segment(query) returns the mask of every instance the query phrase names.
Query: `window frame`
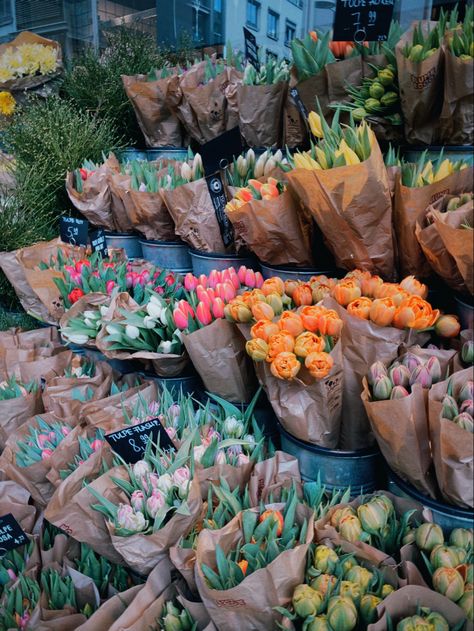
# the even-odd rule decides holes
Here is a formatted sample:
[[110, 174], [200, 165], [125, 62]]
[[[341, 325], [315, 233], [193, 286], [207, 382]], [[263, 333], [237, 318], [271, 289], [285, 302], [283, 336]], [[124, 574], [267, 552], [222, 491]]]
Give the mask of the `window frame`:
[[[259, 29], [260, 15], [261, 7], [261, 3], [257, 0], [247, 0], [246, 9], [246, 27], [253, 30], [258, 31]], [[249, 21], [248, 17], [248, 10], [249, 6], [253, 6], [255, 8], [256, 22], [254, 23]]]
[[[267, 37], [277, 42], [279, 38], [279, 34], [278, 30], [279, 26], [280, 14], [272, 9], [268, 8], [267, 17]], [[272, 16], [275, 20], [275, 35], [270, 30], [270, 26], [269, 21]]]
[[[286, 18], [285, 23], [285, 46], [290, 47], [290, 43], [292, 39], [296, 36], [297, 24], [292, 21]], [[290, 38], [287, 37], [287, 29], [291, 29], [293, 33], [292, 37]]]

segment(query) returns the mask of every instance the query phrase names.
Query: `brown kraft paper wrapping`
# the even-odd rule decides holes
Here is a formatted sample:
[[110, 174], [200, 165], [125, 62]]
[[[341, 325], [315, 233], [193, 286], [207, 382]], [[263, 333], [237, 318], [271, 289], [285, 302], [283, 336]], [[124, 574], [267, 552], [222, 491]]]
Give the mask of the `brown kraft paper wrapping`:
[[[111, 300], [110, 296], [106, 294], [98, 292], [92, 292], [94, 293], [89, 293], [82, 297], [69, 308], [60, 319], [59, 324], [59, 329], [61, 330], [66, 328], [72, 318], [75, 318], [79, 315], [83, 314], [83, 312], [89, 309], [93, 309], [94, 310], [101, 306], [108, 306]], [[92, 339], [84, 346], [95, 348], [96, 344], [94, 339]]]
[[403, 479], [410, 483], [423, 493], [435, 499], [436, 495], [436, 484], [432, 470], [433, 466], [430, 449], [426, 404], [424, 391], [419, 384], [415, 384], [410, 395], [400, 399], [377, 401], [371, 400], [369, 388], [365, 377], [363, 383], [364, 390], [361, 396], [371, 427], [383, 456], [391, 468]]
[[[444, 54], [441, 48], [428, 58], [420, 62], [413, 62], [405, 57], [402, 52], [406, 44], [412, 44], [413, 28], [419, 24], [414, 22], [411, 29], [402, 35], [395, 49], [402, 110], [405, 123], [405, 137], [409, 144], [436, 144], [439, 138], [439, 121], [443, 103], [444, 63]], [[425, 35], [428, 31], [436, 26], [436, 22], [423, 21], [419, 23]]]
[[133, 227], [128, 217], [125, 206], [127, 196], [129, 195], [131, 187], [131, 176], [119, 173], [108, 173], [108, 181], [111, 194], [111, 206], [115, 229], [120, 232], [128, 232], [132, 231]]
[[334, 62], [326, 65], [325, 70], [327, 77], [329, 104], [337, 104], [348, 100], [347, 88], [347, 84], [353, 86], [357, 86], [361, 85], [363, 72], [362, 62], [360, 56], [354, 57]]
[[103, 603], [99, 609], [83, 624], [77, 628], [77, 631], [108, 631], [114, 623], [132, 603], [134, 599], [144, 586], [137, 585], [125, 591], [115, 595]]
[[131, 225], [147, 239], [165, 241], [172, 241], [176, 240], [175, 227], [174, 222], [167, 208], [163, 198], [159, 192], [155, 193], [130, 189], [128, 195], [125, 199], [125, 208]]
[[115, 394], [100, 401], [94, 401], [86, 403], [80, 410], [80, 419], [84, 424], [102, 427], [105, 423], [108, 427], [112, 422], [126, 424], [125, 410], [130, 417], [135, 404], [140, 401], [147, 405], [152, 401], [158, 401], [156, 385], [152, 382], [145, 382], [126, 391]]
[[182, 135], [180, 122], [170, 109], [167, 102], [167, 94], [169, 86], [178, 80], [176, 75], [153, 81], [147, 80], [147, 75], [140, 75], [130, 76], [122, 75], [122, 80], [125, 91], [133, 107], [147, 146], [152, 148], [166, 146], [182, 147]]
[[456, 57], [446, 46], [445, 51], [444, 103], [441, 115], [441, 140], [443, 144], [458, 145], [472, 145], [474, 141], [474, 66], [473, 59], [465, 60]]
[[310, 267], [314, 264], [311, 251], [310, 228], [306, 223], [299, 206], [292, 197], [288, 190], [276, 198], [269, 200], [254, 200], [247, 203], [235, 210], [229, 211], [227, 214], [234, 228], [236, 238], [241, 240], [260, 260], [273, 265], [288, 264]]
[[419, 279], [428, 277], [431, 269], [425, 258], [415, 233], [417, 219], [422, 215], [427, 207], [441, 197], [448, 194], [455, 195], [472, 189], [472, 183], [474, 175], [474, 167], [468, 167], [452, 174], [435, 183], [416, 188], [405, 187], [399, 177], [396, 182], [394, 204], [394, 225], [398, 245], [399, 271], [401, 276], [414, 275]]
[[277, 148], [281, 146], [283, 105], [286, 98], [288, 85], [285, 81], [274, 84], [257, 86], [251, 85], [240, 85], [237, 90], [240, 130], [247, 144], [251, 147]]
[[194, 366], [201, 378], [207, 390], [227, 400], [235, 402], [249, 402], [255, 390], [254, 375], [251, 361], [245, 350], [245, 340], [235, 325], [226, 320], [220, 319], [203, 328], [183, 336], [183, 342]]
[[[276, 451], [273, 457], [255, 464], [249, 482], [249, 493], [251, 506], [258, 506], [260, 501], [266, 502], [270, 496], [280, 493], [282, 488], [289, 488], [294, 481], [298, 485], [301, 481], [298, 460], [282, 451]], [[279, 498], [272, 497], [272, 501], [279, 501]]]
[[35, 392], [32, 392], [14, 399], [0, 401], [0, 453], [4, 448], [9, 436], [13, 433], [28, 419], [44, 411], [43, 404], [41, 398], [41, 393], [39, 389]]
[[199, 251], [224, 253], [226, 249], [224, 245], [213, 205], [205, 179], [200, 179], [168, 191], [162, 188], [161, 193], [175, 225], [175, 233], [185, 242], [193, 248]]
[[450, 630], [458, 626], [466, 617], [464, 611], [452, 601], [440, 594], [426, 587], [412, 585], [408, 585], [392, 593], [377, 607], [377, 611], [380, 618], [379, 621], [368, 626], [368, 631], [387, 631], [393, 628], [403, 618], [416, 615], [421, 607], [426, 607], [433, 611], [441, 614], [447, 620]]
[[[303, 582], [308, 548], [313, 538], [313, 519], [312, 510], [298, 503], [296, 513], [296, 519], [300, 526], [305, 518], [308, 523], [306, 542], [283, 552], [266, 567], [258, 570], [248, 576], [236, 587], [222, 591], [209, 588], [200, 567], [203, 562], [214, 570], [216, 566], [215, 553], [217, 543], [226, 554], [235, 547], [242, 535], [242, 513], [238, 514], [230, 523], [220, 530], [212, 531], [205, 529], [199, 534], [196, 555], [196, 582], [203, 602], [212, 620], [218, 629], [252, 629], [252, 631], [265, 631], [276, 626], [281, 617], [273, 608], [277, 606], [285, 607], [290, 603], [295, 587]], [[270, 505], [280, 509], [282, 504]]]
[[19, 484], [11, 480], [5, 480], [0, 482], [2, 492], [0, 498], [0, 514], [4, 515], [11, 512], [15, 518], [25, 532], [31, 533], [36, 519], [36, 509], [33, 505], [29, 504], [31, 497], [29, 491]]
[[20, 362], [18, 368], [18, 377], [25, 383], [33, 380], [38, 381], [42, 378], [52, 378], [53, 376], [62, 375], [71, 362], [73, 357], [73, 352], [59, 347], [55, 353], [49, 357], [40, 358], [36, 360], [28, 362]]
[[356, 165], [339, 167], [327, 170], [316, 170], [296, 169], [288, 173], [290, 186], [313, 215], [324, 236], [325, 241], [335, 258], [337, 266], [349, 270], [359, 268], [389, 279], [393, 277], [394, 255], [392, 228], [392, 205], [387, 174], [378, 143], [373, 138], [371, 156], [365, 161]]
[[474, 456], [472, 442], [472, 434], [458, 426], [452, 421], [442, 417], [442, 401], [450, 383], [455, 397], [463, 384], [474, 377], [472, 366], [453, 374], [451, 378], [436, 384], [431, 388], [429, 395], [429, 425], [436, 476], [443, 498], [449, 503], [468, 508], [474, 508]]
[[327, 377], [317, 381], [312, 378], [304, 367], [300, 370], [299, 376], [291, 381], [278, 379], [272, 375], [268, 364], [260, 361], [255, 364], [257, 375], [265, 390], [269, 400], [278, 419], [285, 430], [300, 440], [330, 449], [336, 449], [339, 442], [342, 408], [343, 376], [342, 347], [339, 341], [331, 352], [334, 362], [333, 368]]
[[[436, 224], [435, 216], [441, 223], [445, 221], [449, 224], [455, 223], [460, 216], [464, 217], [465, 213], [464, 210], [449, 211], [448, 213], [439, 213], [434, 209], [438, 208], [441, 209], [442, 205], [440, 202], [444, 202], [445, 196], [427, 208], [426, 213], [422, 212], [416, 222], [415, 231], [415, 235], [426, 258], [433, 271], [449, 285], [453, 290], [461, 292], [466, 292], [467, 288], [461, 275], [458, 270], [455, 259], [450, 254], [444, 244]], [[463, 230], [454, 230], [458, 233], [463, 232], [470, 232]]]
[[[333, 111], [329, 109], [328, 86], [327, 75], [324, 69], [321, 72], [298, 83], [293, 70], [290, 79], [289, 89], [295, 87], [298, 91], [299, 95], [308, 112], [317, 111], [316, 98], [318, 99], [323, 115], [326, 119], [330, 118]], [[291, 147], [295, 147], [306, 143], [309, 137], [309, 133], [307, 125], [288, 91], [284, 106], [284, 112], [283, 116], [285, 145]]]
[[344, 413], [342, 419], [340, 449], [353, 450], [366, 448], [373, 443], [373, 437], [370, 431], [370, 425], [360, 395], [363, 389], [362, 380], [367, 374], [369, 367], [376, 361], [388, 363], [395, 359], [400, 345], [408, 342], [409, 332], [391, 327], [380, 327], [372, 322], [349, 315], [346, 309], [340, 306], [334, 299], [327, 297], [324, 301], [324, 306], [335, 310], [344, 323], [340, 341], [342, 345], [344, 373], [343, 406]]
[[219, 486], [222, 479], [226, 481], [232, 491], [238, 487], [242, 492], [249, 480], [255, 464], [251, 461], [244, 465], [234, 466], [227, 464], [220, 464], [204, 468], [199, 462], [195, 462], [194, 469], [194, 478], [199, 484], [201, 495], [204, 501], [208, 496], [208, 490], [211, 484]]
[[[198, 483], [193, 482], [190, 487], [189, 495], [186, 501], [187, 511], [180, 513], [179, 509], [159, 530], [151, 534], [144, 534], [140, 533], [127, 537], [114, 535], [114, 526], [105, 519], [105, 524], [110, 536], [113, 547], [123, 558], [129, 567], [141, 574], [149, 574], [162, 556], [166, 554], [170, 547], [176, 544], [180, 538], [190, 532], [202, 509], [202, 502]], [[115, 467], [99, 479], [104, 479], [104, 489], [113, 490], [113, 494], [118, 493], [120, 498], [118, 501], [123, 503], [125, 496], [110, 478], [112, 476], [116, 478], [129, 479], [126, 467]]]

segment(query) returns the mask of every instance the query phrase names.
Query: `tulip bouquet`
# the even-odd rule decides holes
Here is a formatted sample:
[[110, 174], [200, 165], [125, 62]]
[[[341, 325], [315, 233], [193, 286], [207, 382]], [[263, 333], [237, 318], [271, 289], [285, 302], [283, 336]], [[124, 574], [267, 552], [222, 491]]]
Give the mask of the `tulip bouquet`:
[[246, 187], [250, 180], [259, 180], [264, 177], [269, 177], [275, 169], [281, 165], [283, 166], [287, 164], [287, 159], [279, 149], [275, 153], [270, 149], [266, 149], [257, 159], [254, 152], [251, 148], [243, 154], [234, 159], [226, 170], [227, 181], [230, 186], [237, 187]]
[[[465, 382], [455, 393], [452, 386], [452, 382], [449, 383], [448, 390], [442, 401], [442, 417], [452, 421], [460, 428], [474, 434], [474, 406], [473, 402], [474, 394], [474, 383], [472, 379]], [[456, 398], [452, 395], [456, 394]]]
[[[396, 589], [390, 582], [386, 582], [384, 574], [375, 567], [368, 568], [358, 564], [356, 558], [351, 554], [345, 554], [342, 550], [334, 549], [326, 545], [316, 545], [310, 551], [306, 581], [295, 588], [292, 599], [292, 612], [284, 608], [280, 609], [281, 613], [290, 620], [306, 624], [303, 628], [340, 629], [353, 629], [359, 624], [365, 628], [370, 624], [376, 622], [378, 617], [376, 607]], [[392, 581], [396, 584], [396, 577], [391, 577]]]
[[42, 590], [41, 599], [45, 605], [44, 609], [52, 611], [60, 611], [65, 610], [69, 615], [75, 613], [81, 613], [87, 618], [91, 616], [94, 611], [98, 606], [99, 602], [94, 602], [94, 598], [87, 599], [87, 602], [80, 607], [76, 593], [76, 586], [71, 576], [68, 575], [62, 576], [58, 570], [52, 568], [42, 569], [40, 578], [41, 590]]
[[38, 383], [34, 381], [24, 384], [18, 381], [14, 375], [4, 381], [0, 382], [0, 402], [27, 396], [30, 393], [36, 393], [38, 390]]
[[323, 71], [326, 65], [336, 61], [335, 57], [329, 45], [331, 36], [330, 30], [323, 35], [318, 35], [315, 31], [311, 31], [302, 39], [295, 38], [290, 42], [294, 66], [296, 70], [299, 81], [303, 81]]
[[228, 214], [239, 209], [252, 200], [270, 200], [276, 198], [287, 190], [285, 184], [272, 177], [268, 177], [265, 183], [254, 179], [248, 179], [248, 185], [238, 189], [231, 200], [227, 203], [225, 208]]
[[111, 589], [119, 593], [125, 591], [134, 584], [128, 570], [123, 566], [110, 562], [102, 556], [97, 554], [94, 550], [87, 545], [82, 543], [80, 546], [80, 552], [78, 557], [74, 559], [74, 563], [78, 571], [93, 580], [99, 592], [101, 598], [105, 599], [109, 598], [111, 594]]
[[411, 188], [417, 188], [426, 186], [438, 182], [455, 173], [463, 170], [469, 168], [469, 163], [463, 160], [452, 161], [448, 158], [443, 158], [443, 154], [441, 151], [438, 158], [433, 162], [428, 156], [427, 150], [425, 150], [416, 163], [406, 162], [402, 161], [401, 176], [401, 183], [405, 186]]
[[60, 470], [60, 476], [61, 480], [64, 480], [89, 458], [94, 453], [100, 451], [105, 441], [105, 435], [103, 430], [97, 429], [95, 435], [88, 437], [78, 436], [78, 452], [75, 456], [73, 461], [69, 463], [66, 469]]
[[469, 620], [473, 621], [473, 603], [474, 561], [473, 550], [474, 534], [472, 529], [456, 528], [451, 531], [448, 542], [446, 541], [442, 529], [438, 525], [431, 523], [426, 523], [407, 533], [404, 543], [410, 543], [414, 542], [420, 551], [431, 577], [432, 585], [435, 590], [458, 604], [465, 612]]
[[[396, 627], [397, 631], [409, 631], [412, 629], [422, 628], [439, 629], [449, 629], [451, 628], [446, 618], [439, 611], [433, 611], [428, 608], [422, 607], [416, 615], [404, 617], [399, 620]], [[464, 625], [464, 620], [462, 624]]]
[[156, 626], [150, 627], [150, 631], [197, 631], [198, 627], [198, 623], [194, 619], [190, 613], [176, 598], [165, 602], [161, 611], [160, 617], [156, 619]]
[[[80, 168], [76, 169], [72, 172], [73, 174], [75, 188], [78, 193], [81, 194], [84, 192], [83, 183], [89, 179], [99, 169], [99, 165], [90, 160], [86, 159]], [[104, 155], [104, 163], [106, 159]]]
[[412, 41], [404, 43], [402, 50], [403, 56], [415, 63], [419, 63], [429, 58], [437, 52], [441, 45], [446, 29], [450, 30], [456, 28], [458, 13], [456, 7], [452, 12], [448, 13], [443, 10], [438, 21], [432, 29], [429, 24], [425, 30], [425, 25], [421, 22], [416, 25], [411, 33]]
[[27, 544], [9, 551], [2, 555], [0, 562], [0, 598], [7, 587], [12, 581], [16, 581], [20, 575], [23, 575], [33, 554], [35, 549], [35, 543], [32, 538]]
[[65, 423], [48, 421], [39, 416], [36, 419], [36, 426], [30, 426], [23, 438], [16, 443], [16, 464], [20, 467], [28, 467], [42, 460], [46, 460], [52, 455], [54, 451], [71, 430], [71, 427]]
[[9, 589], [0, 606], [0, 631], [7, 631], [11, 629], [26, 631], [32, 613], [39, 601], [41, 590], [36, 580], [25, 575], [20, 575], [18, 581]]
[[288, 81], [290, 69], [288, 63], [285, 59], [277, 60], [273, 58], [269, 58], [265, 64], [261, 64], [258, 70], [250, 63], [246, 65], [243, 76], [243, 85], [250, 86], [255, 86], [270, 85]]
[[[109, 307], [110, 299], [106, 296], [102, 294], [91, 294], [81, 302], [76, 302], [74, 307], [75, 317], [68, 310], [60, 322], [60, 331], [62, 338], [65, 342], [82, 346], [89, 345], [95, 345], [95, 340], [103, 324], [104, 319], [107, 315]], [[82, 303], [86, 308], [82, 311]]]

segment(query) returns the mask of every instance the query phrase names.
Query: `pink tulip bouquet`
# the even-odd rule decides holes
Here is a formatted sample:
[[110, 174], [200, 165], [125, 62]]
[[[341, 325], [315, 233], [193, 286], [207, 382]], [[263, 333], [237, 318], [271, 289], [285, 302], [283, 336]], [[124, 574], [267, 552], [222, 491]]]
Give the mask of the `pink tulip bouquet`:
[[20, 467], [28, 467], [40, 461], [48, 460], [64, 438], [68, 435], [72, 428], [66, 423], [47, 421], [38, 415], [36, 425], [29, 427], [27, 433], [16, 444], [16, 464]]

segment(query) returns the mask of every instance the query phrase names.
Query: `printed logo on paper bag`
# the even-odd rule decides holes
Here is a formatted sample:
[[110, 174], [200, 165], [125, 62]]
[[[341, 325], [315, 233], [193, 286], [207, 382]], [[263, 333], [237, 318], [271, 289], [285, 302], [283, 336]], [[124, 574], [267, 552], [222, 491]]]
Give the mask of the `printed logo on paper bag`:
[[422, 75], [414, 75], [410, 73], [410, 80], [414, 89], [418, 90], [422, 90], [432, 83], [437, 75], [438, 71], [438, 67], [436, 66], [426, 73]]
[[394, 0], [337, 0], [333, 30], [333, 41], [353, 41], [357, 43], [361, 43], [367, 41], [386, 41], [387, 39], [394, 8]]
[[151, 439], [154, 444], [159, 443], [161, 449], [168, 450], [175, 450], [174, 445], [158, 418], [155, 418], [137, 425], [124, 428], [106, 435], [105, 438], [115, 452], [127, 463], [133, 464], [142, 458], [149, 440]]
[[0, 517], [0, 558], [11, 550], [28, 543], [28, 538], [12, 514], [10, 513]]
[[216, 174], [206, 177], [206, 181], [211, 199], [219, 226], [223, 242], [226, 247], [232, 243], [234, 239], [234, 234], [233, 227], [225, 211], [225, 207], [227, 200], [221, 177], [219, 173], [214, 173]]

